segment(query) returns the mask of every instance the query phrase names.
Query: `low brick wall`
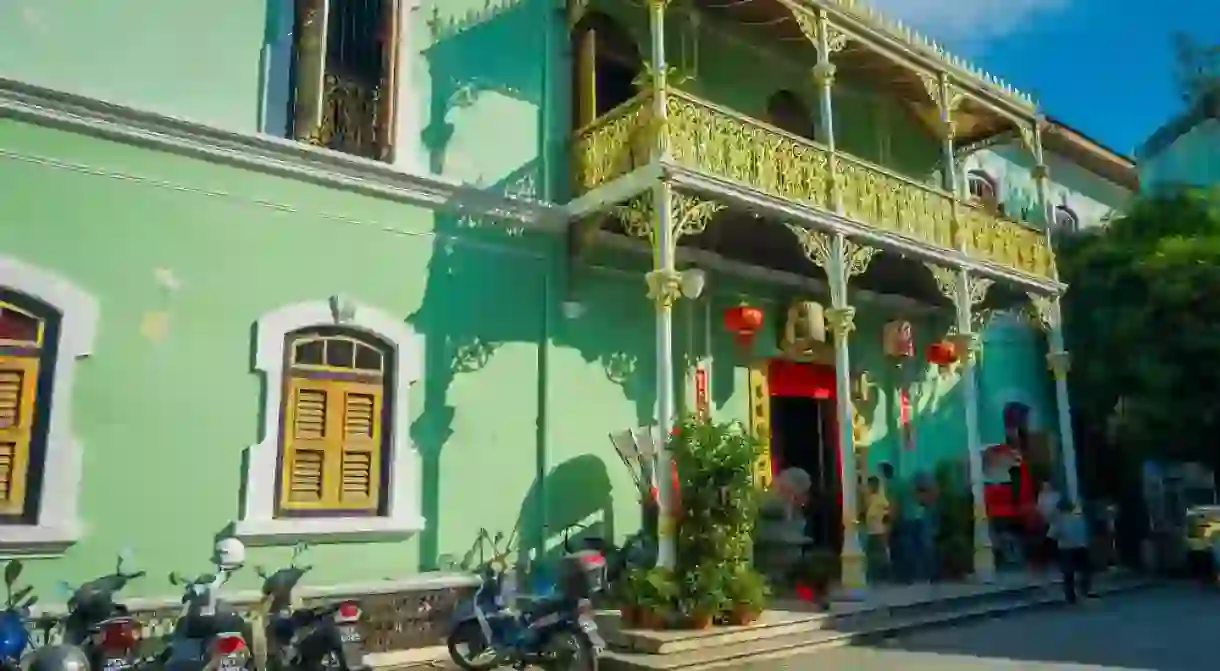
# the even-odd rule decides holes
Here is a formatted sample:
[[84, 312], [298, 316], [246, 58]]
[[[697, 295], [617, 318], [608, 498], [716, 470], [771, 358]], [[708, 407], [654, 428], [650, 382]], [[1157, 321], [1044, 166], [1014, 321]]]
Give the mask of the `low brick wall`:
[[[297, 594], [308, 605], [353, 598], [361, 603], [364, 614], [362, 623], [369, 653], [380, 653], [432, 647], [444, 644], [450, 619], [457, 605], [472, 595], [477, 584], [473, 577], [465, 575], [437, 575], [399, 581], [353, 585], [341, 585], [321, 587], [302, 587]], [[180, 601], [174, 598], [120, 600], [143, 625], [142, 636], [148, 644], [141, 654], [152, 655], [158, 653], [172, 631], [181, 611]], [[219, 601], [232, 607], [249, 620], [260, 595], [252, 591], [222, 593]], [[61, 605], [41, 609], [43, 613], [62, 614], [65, 608]]]

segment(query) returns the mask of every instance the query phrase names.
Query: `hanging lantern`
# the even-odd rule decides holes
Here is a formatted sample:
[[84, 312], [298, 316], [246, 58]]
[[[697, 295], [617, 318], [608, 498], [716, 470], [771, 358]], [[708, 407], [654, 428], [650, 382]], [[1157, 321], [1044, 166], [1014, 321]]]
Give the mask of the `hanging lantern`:
[[743, 303], [726, 311], [724, 315], [724, 324], [727, 330], [732, 333], [736, 342], [743, 347], [749, 347], [752, 343], [754, 338], [763, 325], [764, 316], [762, 310]]
[[943, 372], [958, 361], [958, 357], [956, 348], [952, 342], [946, 341], [934, 343], [927, 348], [927, 358], [928, 362], [940, 367]]
[[825, 319], [822, 305], [813, 301], [797, 301], [790, 305], [787, 312], [784, 331], [784, 340], [782, 349], [791, 349], [808, 350], [815, 343], [824, 343], [826, 339], [825, 330]]
[[914, 353], [914, 342], [912, 325], [907, 321], [899, 321], [888, 322], [884, 328], [883, 335], [884, 351], [887, 356], [896, 359], [903, 359], [913, 357]]

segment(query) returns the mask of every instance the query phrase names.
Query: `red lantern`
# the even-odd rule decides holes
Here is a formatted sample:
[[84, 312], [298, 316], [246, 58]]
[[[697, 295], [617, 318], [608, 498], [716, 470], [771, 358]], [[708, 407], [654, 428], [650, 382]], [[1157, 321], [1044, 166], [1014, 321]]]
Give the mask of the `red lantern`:
[[724, 323], [727, 330], [734, 335], [736, 342], [743, 347], [748, 347], [763, 324], [764, 316], [762, 310], [743, 303], [726, 311], [724, 315]]
[[938, 366], [945, 367], [956, 363], [958, 359], [956, 348], [952, 342], [945, 341], [934, 343], [927, 348], [927, 360], [931, 363]]

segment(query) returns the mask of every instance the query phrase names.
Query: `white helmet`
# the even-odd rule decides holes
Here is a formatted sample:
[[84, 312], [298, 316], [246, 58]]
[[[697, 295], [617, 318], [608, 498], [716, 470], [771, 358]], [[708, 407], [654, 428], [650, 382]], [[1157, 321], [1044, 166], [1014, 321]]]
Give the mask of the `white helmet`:
[[223, 569], [232, 570], [242, 567], [246, 560], [246, 549], [243, 543], [237, 538], [229, 537], [218, 540], [214, 547], [214, 563]]

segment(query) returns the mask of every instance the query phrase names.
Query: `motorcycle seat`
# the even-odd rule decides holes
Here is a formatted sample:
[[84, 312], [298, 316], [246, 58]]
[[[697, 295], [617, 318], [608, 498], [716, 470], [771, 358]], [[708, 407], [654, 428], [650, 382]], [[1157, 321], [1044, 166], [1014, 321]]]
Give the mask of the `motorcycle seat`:
[[540, 599], [524, 607], [523, 611], [523, 616], [528, 620], [535, 620], [556, 613], [562, 612], [571, 608], [570, 601], [559, 595], [552, 595]]

